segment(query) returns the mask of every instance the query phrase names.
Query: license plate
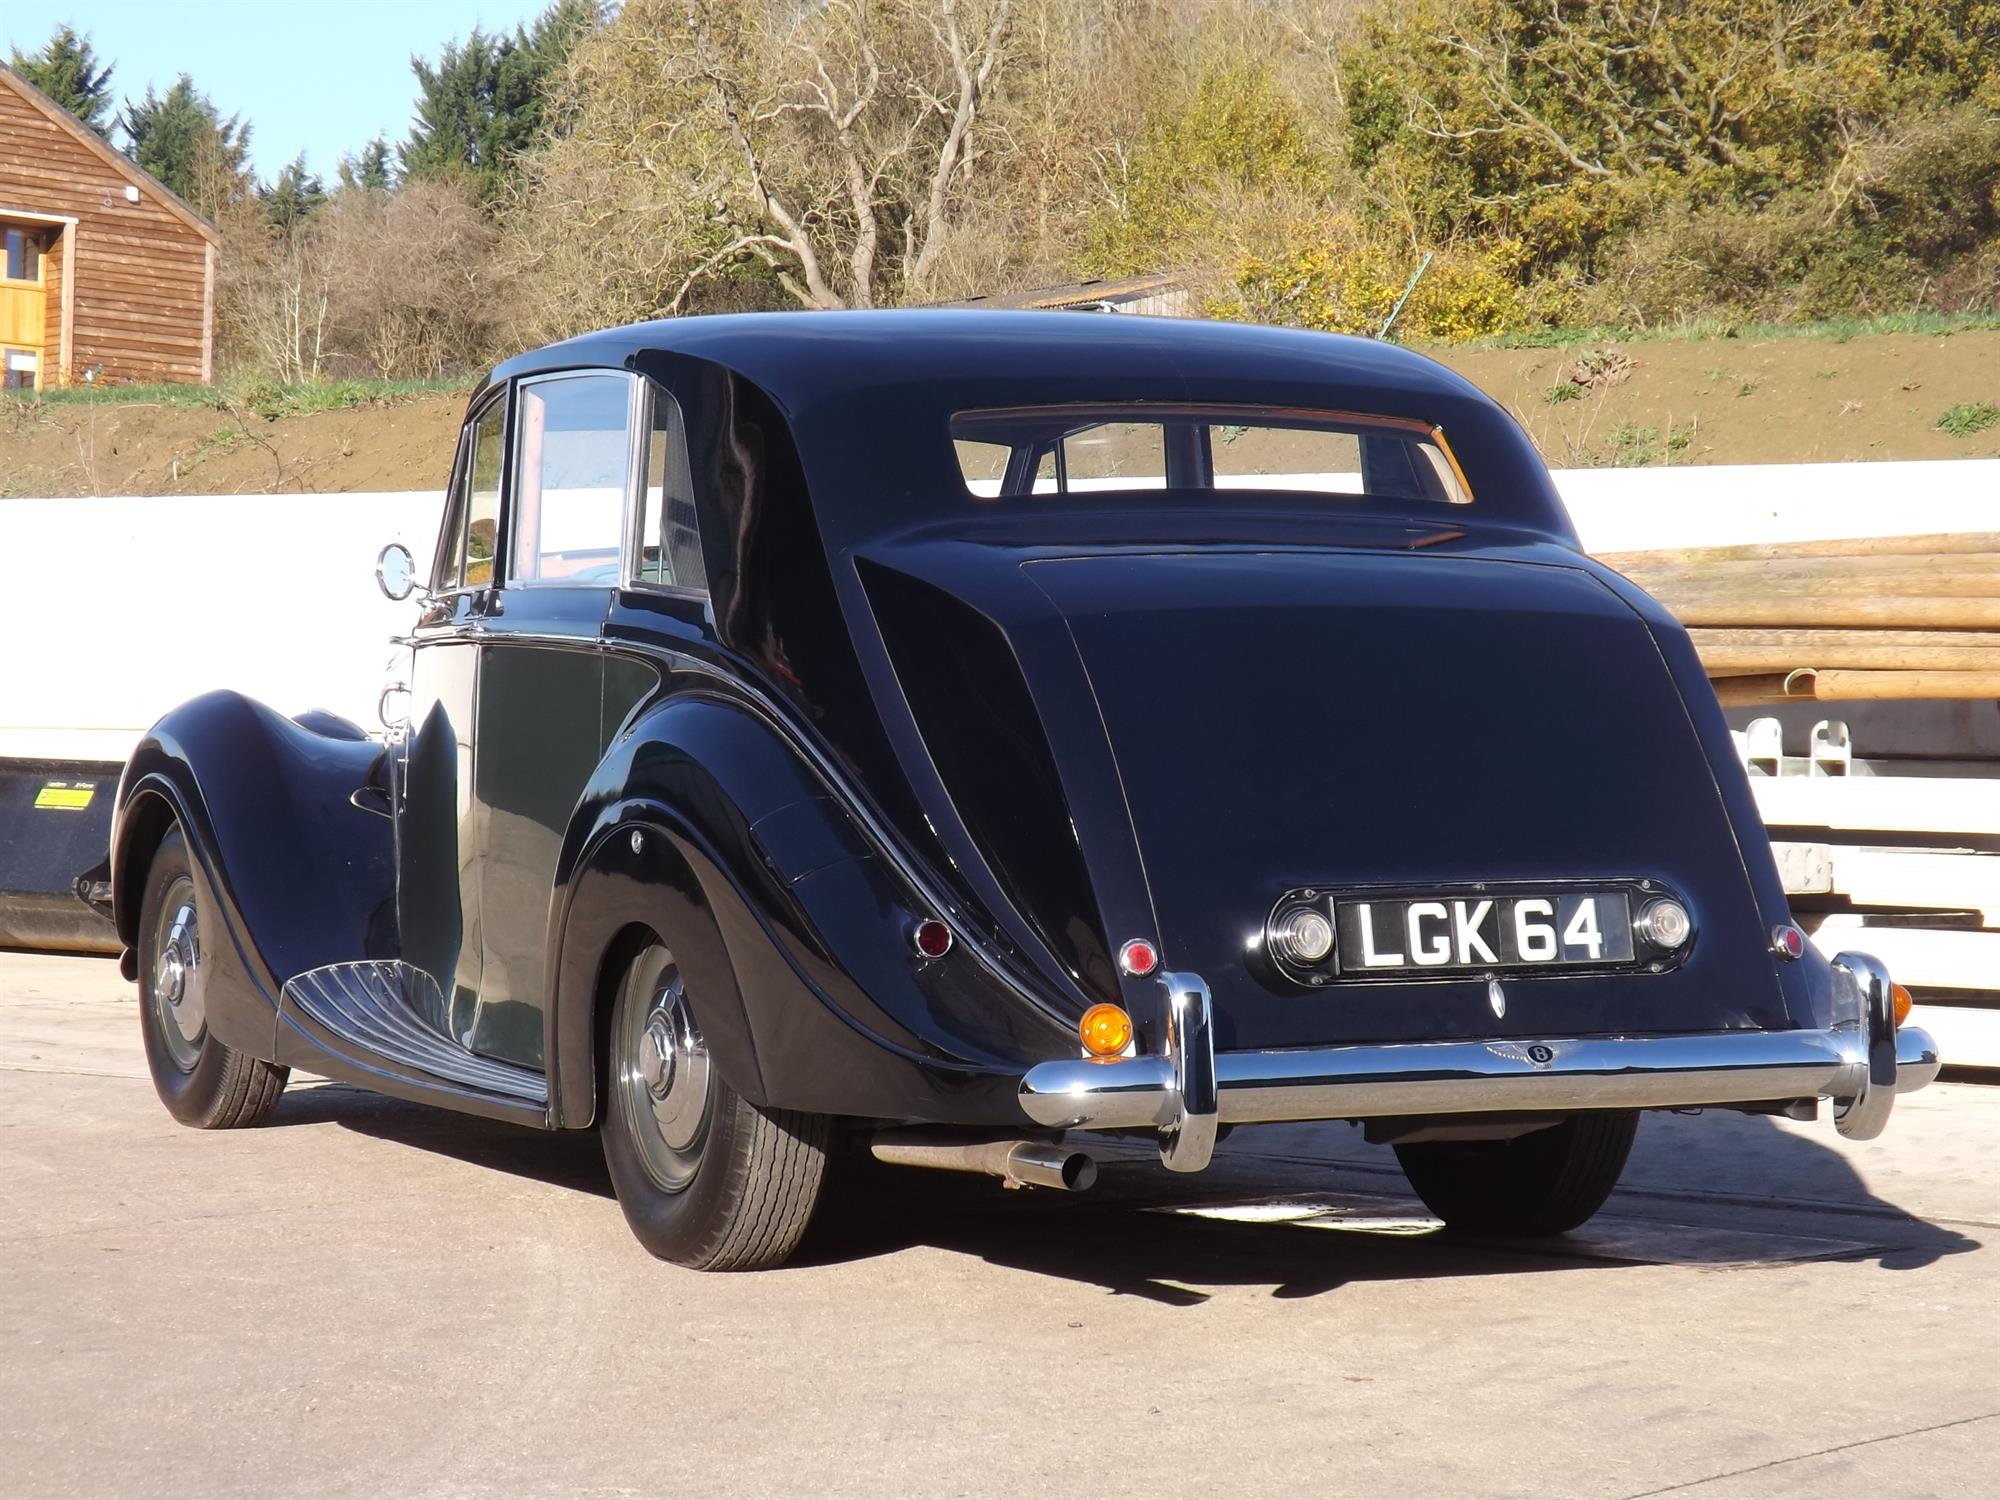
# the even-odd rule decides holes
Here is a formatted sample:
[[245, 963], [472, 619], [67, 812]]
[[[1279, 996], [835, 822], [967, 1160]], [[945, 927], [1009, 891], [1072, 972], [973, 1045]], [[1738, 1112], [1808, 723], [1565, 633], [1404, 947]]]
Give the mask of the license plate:
[[1337, 971], [1344, 976], [1586, 968], [1631, 963], [1635, 957], [1628, 894], [1617, 891], [1575, 891], [1517, 895], [1449, 896], [1335, 901]]

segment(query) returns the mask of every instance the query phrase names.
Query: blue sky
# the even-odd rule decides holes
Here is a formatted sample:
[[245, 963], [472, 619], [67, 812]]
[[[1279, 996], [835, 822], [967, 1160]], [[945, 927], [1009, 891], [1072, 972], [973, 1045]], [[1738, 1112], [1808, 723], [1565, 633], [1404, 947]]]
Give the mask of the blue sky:
[[149, 83], [162, 92], [186, 71], [226, 115], [239, 114], [252, 125], [251, 154], [260, 177], [268, 179], [302, 149], [311, 169], [331, 181], [338, 160], [381, 132], [397, 143], [407, 133], [416, 84], [408, 63], [412, 53], [434, 58], [448, 39], [463, 38], [475, 25], [486, 31], [510, 30], [544, 10], [549, 0], [0, 0], [0, 46], [35, 52], [62, 22], [90, 35], [100, 59], [115, 63], [111, 84], [116, 99], [142, 96]]

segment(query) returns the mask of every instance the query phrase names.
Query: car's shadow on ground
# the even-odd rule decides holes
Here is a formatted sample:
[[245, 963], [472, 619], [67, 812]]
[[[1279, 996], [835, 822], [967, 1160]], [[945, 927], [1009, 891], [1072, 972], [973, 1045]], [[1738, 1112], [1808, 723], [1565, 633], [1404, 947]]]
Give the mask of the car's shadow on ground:
[[[1099, 1185], [1086, 1194], [1010, 1190], [984, 1177], [879, 1166], [851, 1149], [835, 1161], [822, 1210], [794, 1263], [826, 1266], [928, 1246], [1172, 1305], [1198, 1305], [1218, 1286], [1270, 1286], [1279, 1297], [1306, 1297], [1366, 1281], [1533, 1273], [1646, 1264], [1755, 1265], [1814, 1259], [1867, 1260], [1889, 1270], [1914, 1269], [1980, 1243], [1873, 1196], [1841, 1154], [1765, 1119], [1712, 1114], [1703, 1120], [1648, 1117], [1626, 1182], [1601, 1215], [1573, 1237], [1530, 1242], [1461, 1239], [1431, 1228], [1386, 1149], [1355, 1156], [1346, 1126], [1292, 1127], [1288, 1135], [1242, 1131], [1200, 1177], [1176, 1177], [1128, 1145], [1107, 1145]], [[614, 1196], [594, 1132], [544, 1132], [383, 1098], [346, 1085], [318, 1084], [289, 1091], [272, 1123], [281, 1126], [327, 1123], [480, 1167], [607, 1199]], [[1663, 1187], [1650, 1162], [1710, 1153], [1712, 1164]], [[1316, 1130], [1337, 1147], [1333, 1158], [1309, 1151]]]

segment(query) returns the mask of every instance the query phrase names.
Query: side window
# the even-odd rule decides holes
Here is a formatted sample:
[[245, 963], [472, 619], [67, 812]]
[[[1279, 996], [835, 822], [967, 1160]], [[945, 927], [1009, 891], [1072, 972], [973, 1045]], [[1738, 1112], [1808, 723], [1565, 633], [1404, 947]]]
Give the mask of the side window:
[[1067, 434], [1061, 441], [1055, 488], [1066, 492], [1073, 489], [1159, 489], [1165, 487], [1164, 427], [1155, 422], [1125, 422], [1111, 421]]
[[490, 586], [493, 580], [504, 450], [505, 401], [497, 400], [479, 417], [473, 436], [468, 488], [464, 586], [471, 588]]
[[434, 587], [437, 593], [491, 584], [498, 512], [505, 413], [504, 393], [485, 407], [461, 437], [461, 448], [436, 565]]
[[514, 543], [509, 565], [509, 581], [528, 584], [615, 584], [619, 577], [620, 552], [631, 469], [630, 422], [632, 380], [623, 374], [557, 376], [520, 382], [516, 400]]
[[678, 404], [666, 391], [654, 390], [652, 398], [639, 552], [633, 579], [639, 583], [707, 590], [708, 585], [698, 524], [683, 418]]

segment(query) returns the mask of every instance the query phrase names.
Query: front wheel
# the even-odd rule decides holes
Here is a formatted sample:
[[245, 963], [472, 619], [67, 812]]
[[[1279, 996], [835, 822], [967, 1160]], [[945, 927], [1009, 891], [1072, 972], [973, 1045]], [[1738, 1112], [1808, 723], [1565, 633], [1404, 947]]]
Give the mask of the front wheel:
[[1414, 1191], [1449, 1230], [1475, 1233], [1535, 1236], [1557, 1235], [1576, 1228], [1597, 1212], [1618, 1182], [1633, 1143], [1638, 1117], [1636, 1111], [1574, 1115], [1560, 1124], [1506, 1140], [1424, 1142], [1396, 1146], [1397, 1157]]
[[206, 996], [213, 946], [223, 936], [212, 914], [203, 911], [197, 897], [187, 845], [178, 827], [170, 829], [155, 853], [143, 895], [137, 939], [138, 976], [145, 1052], [156, 1091], [172, 1116], [184, 1124], [209, 1129], [255, 1126], [270, 1117], [286, 1084], [290, 1070], [230, 1048], [211, 1033], [207, 1024]]
[[751, 1270], [778, 1266], [794, 1252], [821, 1198], [831, 1129], [827, 1117], [795, 1111], [762, 1109], [741, 1098], [713, 1068], [677, 967], [669, 950], [654, 944], [637, 955], [628, 966], [616, 994], [607, 1045], [606, 1102], [599, 1128], [610, 1176], [629, 1227], [653, 1255], [698, 1270]]

